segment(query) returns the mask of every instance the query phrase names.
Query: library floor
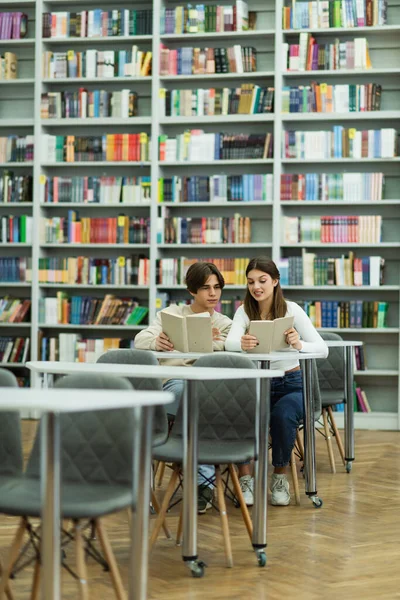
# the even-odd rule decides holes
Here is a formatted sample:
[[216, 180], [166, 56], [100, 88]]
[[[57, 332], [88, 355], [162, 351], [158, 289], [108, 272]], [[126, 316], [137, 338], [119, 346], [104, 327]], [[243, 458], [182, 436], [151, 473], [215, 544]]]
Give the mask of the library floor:
[[[303, 495], [301, 507], [269, 507], [268, 536], [268, 566], [264, 569], [257, 567], [239, 511], [232, 506], [228, 506], [234, 559], [234, 569], [225, 568], [219, 517], [215, 511], [199, 517], [199, 555], [208, 565], [204, 579], [193, 579], [181, 561], [179, 548], [175, 547], [174, 542], [161, 537], [152, 554], [150, 565], [149, 600], [281, 600], [292, 597], [298, 600], [330, 599], [391, 600], [400, 597], [399, 577], [400, 549], [400, 433], [358, 431], [356, 435], [356, 461], [351, 475], [346, 474], [337, 459], [338, 474], [331, 475], [324, 439], [317, 435], [318, 489], [325, 505], [317, 511]], [[106, 518], [105, 522], [126, 586], [129, 566], [129, 546], [126, 514]], [[88, 562], [89, 597], [99, 600], [112, 600], [114, 596], [108, 575], [90, 558]], [[4, 561], [15, 530], [16, 520], [0, 516], [0, 555]], [[33, 568], [28, 568], [12, 583], [15, 599], [28, 599]], [[77, 600], [79, 592], [74, 581], [64, 570], [63, 577], [63, 599]], [[23, 422], [24, 450], [28, 452], [36, 429], [33, 422]], [[176, 531], [178, 514], [175, 508], [168, 520], [172, 532]], [[75, 565], [74, 549], [68, 550], [71, 567]]]

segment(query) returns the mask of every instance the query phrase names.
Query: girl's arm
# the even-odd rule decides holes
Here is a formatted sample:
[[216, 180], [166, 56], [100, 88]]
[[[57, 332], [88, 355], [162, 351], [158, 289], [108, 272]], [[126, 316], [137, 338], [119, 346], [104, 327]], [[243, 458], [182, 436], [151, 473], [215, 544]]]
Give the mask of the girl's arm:
[[241, 339], [243, 335], [245, 335], [248, 325], [248, 318], [242, 306], [236, 312], [234, 316], [232, 324], [228, 335], [225, 342], [225, 350], [228, 351], [241, 352]]
[[294, 302], [290, 303], [290, 304], [294, 318], [294, 326], [301, 338], [300, 342], [302, 346], [299, 352], [314, 352], [323, 353], [324, 358], [328, 357], [329, 350], [325, 342], [314, 327], [310, 319], [302, 308]]

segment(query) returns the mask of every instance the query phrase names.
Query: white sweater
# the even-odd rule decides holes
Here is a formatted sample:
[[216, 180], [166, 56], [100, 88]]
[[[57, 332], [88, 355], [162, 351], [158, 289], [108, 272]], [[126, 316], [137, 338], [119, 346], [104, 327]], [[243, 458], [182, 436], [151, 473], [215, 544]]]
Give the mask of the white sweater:
[[[285, 316], [294, 316], [294, 327], [300, 336], [302, 347], [301, 352], [319, 352], [323, 353], [324, 357], [328, 357], [328, 348], [325, 342], [316, 330], [307, 315], [301, 307], [294, 302], [287, 301], [287, 312]], [[250, 320], [245, 311], [243, 304], [235, 313], [230, 331], [225, 342], [225, 351], [241, 352], [241, 337], [247, 333], [250, 325]], [[296, 358], [291, 361], [287, 360], [275, 360], [271, 361], [271, 369], [281, 369], [285, 371], [289, 371], [299, 365], [299, 361]]]

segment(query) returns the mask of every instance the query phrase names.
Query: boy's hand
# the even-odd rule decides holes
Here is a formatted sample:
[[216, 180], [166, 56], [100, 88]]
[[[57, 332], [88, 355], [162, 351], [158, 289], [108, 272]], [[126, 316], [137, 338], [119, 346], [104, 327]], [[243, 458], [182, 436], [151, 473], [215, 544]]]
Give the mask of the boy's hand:
[[296, 329], [292, 328], [285, 332], [286, 338], [286, 342], [291, 345], [291, 346], [297, 350], [301, 350], [302, 349], [302, 345], [300, 341], [300, 337]]
[[214, 327], [212, 329], [212, 337], [213, 341], [222, 341], [221, 334], [220, 330], [218, 328]]
[[247, 334], [241, 337], [241, 346], [242, 350], [246, 351], [254, 348], [259, 345], [259, 342], [257, 337], [249, 334]]
[[163, 352], [168, 352], [174, 350], [174, 346], [165, 333], [161, 332], [157, 338], [156, 337], [155, 347], [156, 351]]

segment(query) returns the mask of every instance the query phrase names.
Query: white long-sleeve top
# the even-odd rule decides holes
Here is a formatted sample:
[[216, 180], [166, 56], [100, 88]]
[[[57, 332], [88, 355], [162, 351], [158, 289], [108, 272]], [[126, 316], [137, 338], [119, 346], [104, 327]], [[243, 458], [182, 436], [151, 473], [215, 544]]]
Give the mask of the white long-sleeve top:
[[[294, 302], [287, 301], [287, 311], [285, 316], [294, 316], [294, 327], [300, 336], [302, 347], [301, 352], [322, 352], [325, 358], [328, 356], [328, 348], [325, 342], [316, 330], [308, 316], [300, 306]], [[241, 337], [247, 333], [250, 325], [250, 320], [242, 305], [235, 313], [230, 331], [225, 342], [225, 351], [241, 352]], [[279, 369], [288, 371], [300, 365], [297, 359], [283, 361], [279, 360], [271, 360], [271, 369]]]

